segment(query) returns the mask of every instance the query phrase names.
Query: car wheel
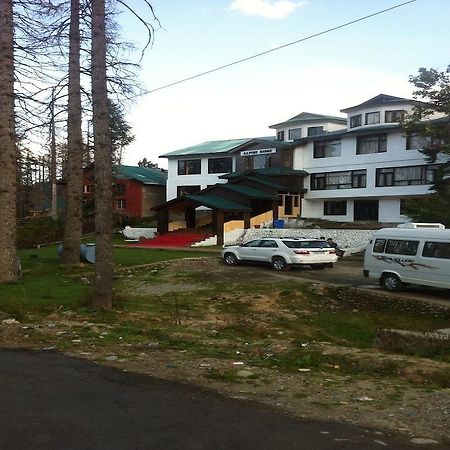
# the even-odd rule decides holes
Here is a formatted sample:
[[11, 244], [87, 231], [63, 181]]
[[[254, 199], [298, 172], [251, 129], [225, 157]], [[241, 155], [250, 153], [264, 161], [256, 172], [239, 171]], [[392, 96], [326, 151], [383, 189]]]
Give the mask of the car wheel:
[[393, 274], [386, 274], [382, 276], [381, 280], [381, 284], [384, 289], [390, 291], [397, 291], [402, 289], [403, 285], [403, 284], [397, 275]]
[[236, 265], [238, 264], [238, 260], [236, 256], [232, 253], [226, 253], [224, 256], [224, 262], [228, 265]]
[[317, 270], [324, 269], [325, 267], [325, 265], [323, 264], [312, 264], [311, 267], [312, 269]]
[[274, 270], [282, 271], [283, 270], [287, 270], [288, 266], [286, 260], [282, 257], [274, 257], [272, 260], [272, 266]]

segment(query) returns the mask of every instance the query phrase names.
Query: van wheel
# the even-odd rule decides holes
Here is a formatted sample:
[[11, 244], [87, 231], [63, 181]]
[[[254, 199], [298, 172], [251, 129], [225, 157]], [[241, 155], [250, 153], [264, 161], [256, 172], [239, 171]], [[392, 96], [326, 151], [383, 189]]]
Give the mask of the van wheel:
[[384, 274], [381, 279], [381, 284], [384, 289], [390, 291], [397, 291], [402, 289], [403, 285], [403, 284], [397, 275], [393, 274]]

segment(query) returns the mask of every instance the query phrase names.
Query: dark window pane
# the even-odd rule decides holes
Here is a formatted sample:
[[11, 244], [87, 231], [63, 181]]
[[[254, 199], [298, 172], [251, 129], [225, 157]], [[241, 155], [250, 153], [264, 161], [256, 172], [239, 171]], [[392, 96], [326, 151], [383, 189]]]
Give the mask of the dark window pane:
[[178, 175], [187, 175], [200, 174], [201, 172], [201, 160], [199, 159], [195, 159], [193, 160], [179, 160], [178, 163]]
[[208, 159], [208, 173], [228, 173], [232, 171], [232, 158], [230, 157], [227, 157], [223, 158], [214, 158]]
[[324, 133], [323, 126], [319, 126], [317, 127], [308, 127], [308, 131], [307, 132], [308, 136], [314, 136], [319, 135]]
[[386, 243], [386, 239], [376, 239], [373, 246], [373, 251], [377, 253], [381, 253], [384, 252], [385, 245]]
[[389, 239], [386, 246], [385, 252], [390, 254], [394, 254], [410, 256], [415, 256], [417, 252], [418, 244], [419, 246], [419, 241], [400, 240]]
[[361, 114], [353, 116], [350, 117], [350, 128], [361, 126], [362, 123], [361, 118]]
[[347, 202], [345, 201], [325, 201], [324, 204], [324, 215], [346, 215], [347, 213]]
[[443, 259], [450, 259], [450, 243], [444, 242], [425, 242], [423, 251], [422, 256], [427, 257]]
[[371, 113], [366, 113], [365, 117], [365, 121], [366, 125], [375, 124], [381, 123], [380, 122], [380, 112], [369, 112]]
[[386, 111], [385, 114], [385, 122], [388, 123], [400, 122], [404, 119], [405, 111], [403, 110], [393, 110], [391, 111]]
[[277, 133], [277, 140], [280, 141], [284, 141], [285, 132], [284, 131], [280, 131], [278, 132]]
[[301, 128], [295, 128], [297, 129], [292, 129], [288, 130], [288, 139], [291, 140], [297, 140], [301, 139]]

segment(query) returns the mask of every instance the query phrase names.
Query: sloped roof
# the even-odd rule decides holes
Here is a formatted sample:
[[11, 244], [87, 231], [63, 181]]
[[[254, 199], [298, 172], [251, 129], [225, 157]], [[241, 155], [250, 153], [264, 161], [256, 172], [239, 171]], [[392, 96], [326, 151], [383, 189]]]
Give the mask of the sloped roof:
[[226, 183], [224, 184], [222, 183], [217, 185], [218, 186], [235, 192], [243, 195], [250, 198], [268, 199], [272, 199], [273, 195], [248, 186], [240, 185], [236, 184]]
[[225, 153], [252, 140], [254, 138], [245, 138], [243, 139], [222, 140], [214, 141], [208, 141], [200, 144], [166, 153], [159, 157], [166, 157], [196, 155], [206, 154], [213, 153]]
[[371, 107], [372, 106], [395, 105], [401, 103], [418, 103], [416, 104], [423, 103], [418, 101], [410, 99], [399, 97], [384, 94], [380, 94], [358, 105], [352, 106], [341, 110], [341, 112], [345, 113], [355, 109]]
[[162, 185], [166, 185], [167, 179], [167, 172], [162, 171], [159, 169], [131, 166], [122, 165], [115, 168], [115, 172], [119, 177], [123, 177], [135, 180], [144, 184]]
[[297, 123], [299, 124], [305, 122], [314, 122], [321, 121], [342, 123], [346, 123], [346, 119], [342, 117], [326, 115], [319, 114], [306, 112], [303, 112], [285, 121], [269, 126], [269, 128], [279, 128], [280, 126], [292, 124]]
[[249, 207], [224, 198], [218, 196], [208, 195], [203, 195], [191, 194], [186, 196], [187, 199], [190, 199], [195, 201], [202, 205], [213, 208], [223, 210], [238, 210], [249, 211], [252, 209]]

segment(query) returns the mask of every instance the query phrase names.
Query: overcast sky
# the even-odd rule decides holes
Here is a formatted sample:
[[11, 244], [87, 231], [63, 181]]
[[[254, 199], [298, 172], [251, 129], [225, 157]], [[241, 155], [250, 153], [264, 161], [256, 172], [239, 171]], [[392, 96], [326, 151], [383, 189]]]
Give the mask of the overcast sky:
[[[450, 62], [450, 0], [418, 0], [413, 3], [342, 29], [199, 78], [143, 96], [126, 113], [137, 140], [125, 151], [124, 164], [135, 165], [143, 156], [166, 167], [166, 160], [157, 158], [161, 154], [206, 141], [272, 135], [269, 125], [283, 121], [303, 111], [335, 115], [340, 115], [339, 110], [359, 103], [380, 93], [409, 97], [413, 89], [407, 78], [421, 67], [434, 67], [443, 70]], [[157, 30], [153, 47], [147, 51], [142, 64], [141, 78], [145, 88], [151, 90], [175, 81], [330, 28], [402, 2], [392, 0], [150, 0], [163, 28]], [[121, 21], [125, 37], [141, 46], [146, 31], [128, 15], [124, 14]], [[141, 7], [144, 1], [136, 0], [131, 3]]]

